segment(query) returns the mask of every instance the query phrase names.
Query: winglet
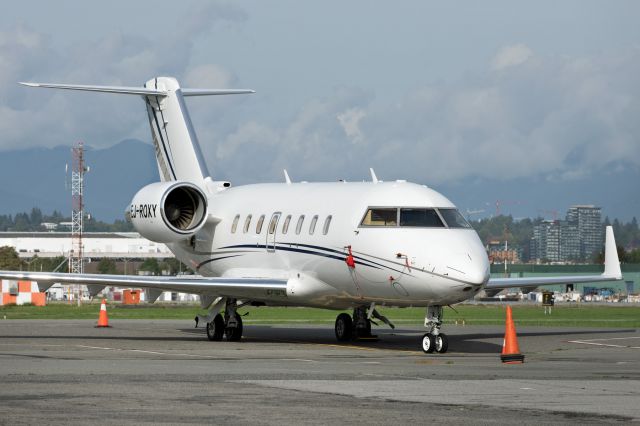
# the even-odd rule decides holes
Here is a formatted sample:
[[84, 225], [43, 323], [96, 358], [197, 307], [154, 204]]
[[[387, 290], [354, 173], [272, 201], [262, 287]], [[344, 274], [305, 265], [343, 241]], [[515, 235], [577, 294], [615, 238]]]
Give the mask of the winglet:
[[376, 184], [378, 183], [378, 179], [373, 169], [374, 168], [370, 168], [370, 172], [372, 181], [375, 185]]
[[605, 252], [605, 267], [603, 275], [609, 277], [616, 279], [622, 279], [622, 275], [617, 250], [616, 244], [612, 226], [607, 226], [606, 229]]
[[289, 185], [292, 183], [290, 178], [286, 169], [283, 169], [285, 178], [285, 182]]

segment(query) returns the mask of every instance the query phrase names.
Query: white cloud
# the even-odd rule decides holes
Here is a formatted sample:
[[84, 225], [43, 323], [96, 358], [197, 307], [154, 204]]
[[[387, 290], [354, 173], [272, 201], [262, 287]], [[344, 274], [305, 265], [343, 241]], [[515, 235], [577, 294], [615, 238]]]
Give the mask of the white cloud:
[[342, 127], [347, 137], [355, 144], [362, 142], [364, 137], [359, 126], [359, 121], [367, 115], [364, 110], [357, 108], [351, 108], [337, 115], [337, 119]]
[[130, 137], [138, 137], [146, 140], [150, 138], [143, 106], [139, 99], [128, 97], [31, 89], [17, 85], [17, 81], [32, 81], [112, 85], [140, 85], [155, 75], [173, 75], [186, 81], [201, 80], [226, 86], [235, 79], [231, 73], [214, 64], [190, 64], [194, 41], [219, 23], [233, 23], [245, 21], [248, 15], [240, 8], [230, 3], [210, 2], [201, 5], [182, 18], [174, 31], [146, 37], [128, 35], [117, 31], [97, 39], [81, 39], [76, 43], [56, 50], [50, 44], [47, 36], [21, 24], [0, 33], [0, 135], [0, 151], [19, 147], [68, 145], [80, 140], [94, 147], [108, 146]]
[[533, 56], [533, 52], [530, 48], [523, 44], [517, 44], [515, 45], [507, 46], [501, 49], [493, 59], [492, 66], [494, 70], [501, 70], [506, 68], [520, 65], [527, 61], [531, 57]]
[[185, 75], [182, 85], [186, 87], [199, 88], [221, 88], [219, 89], [230, 88], [234, 85], [234, 77], [229, 71], [218, 65], [214, 64], [207, 64], [194, 67], [188, 70]]
[[[433, 184], [471, 176], [511, 178], [547, 173], [570, 178], [619, 162], [640, 164], [640, 49], [582, 57], [534, 55], [529, 47], [519, 44], [502, 48], [485, 73], [437, 84], [422, 84], [396, 99], [374, 100], [374, 93], [361, 88], [338, 88], [323, 97], [308, 98], [290, 117], [280, 113], [280, 99], [258, 95], [187, 101], [204, 151], [214, 173], [237, 183], [281, 179], [281, 168], [287, 168], [296, 180], [358, 179], [366, 176], [367, 167], [374, 166], [381, 179], [403, 178]], [[214, 5], [184, 19], [176, 33], [161, 40], [116, 33], [95, 41], [86, 41], [57, 52], [39, 32], [22, 26], [0, 33], [0, 149], [70, 144], [80, 139], [93, 146], [106, 146], [132, 136], [149, 140], [146, 117], [139, 98], [35, 90], [17, 86], [16, 81], [27, 79], [94, 84], [140, 84], [153, 75], [176, 75], [186, 87], [242, 87], [235, 72], [217, 63], [191, 63], [194, 41], [218, 22], [243, 22], [247, 15], [239, 9], [226, 5], [221, 9]]]
[[370, 97], [338, 91], [323, 99], [311, 99], [294, 118], [283, 123], [265, 122], [253, 118], [250, 124], [219, 143], [237, 145], [242, 140], [242, 149], [227, 150], [222, 168], [228, 178], [236, 176], [245, 181], [279, 179], [282, 168], [287, 168], [301, 180], [330, 180], [337, 178], [359, 179], [365, 176], [367, 167], [374, 166], [382, 179], [405, 178], [420, 182], [438, 184], [470, 176], [510, 179], [547, 173], [558, 178], [571, 179], [620, 162], [640, 165], [640, 97], [637, 70], [640, 66], [640, 51], [615, 55], [576, 58], [566, 57], [539, 57], [523, 66], [503, 68], [501, 73], [489, 73], [473, 80], [468, 79], [415, 89], [395, 103], [373, 102]]

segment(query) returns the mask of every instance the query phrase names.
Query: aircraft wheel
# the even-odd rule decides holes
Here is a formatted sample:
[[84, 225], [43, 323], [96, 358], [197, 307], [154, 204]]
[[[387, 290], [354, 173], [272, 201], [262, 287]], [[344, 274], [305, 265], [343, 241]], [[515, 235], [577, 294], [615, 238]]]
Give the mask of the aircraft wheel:
[[431, 333], [427, 333], [423, 335], [422, 340], [422, 348], [423, 352], [427, 353], [431, 353], [434, 351], [435, 347], [435, 341], [434, 337]]
[[435, 345], [435, 352], [438, 353], [443, 354], [441, 353], [446, 353], [448, 349], [448, 338], [445, 333], [441, 333], [436, 336], [435, 337], [434, 341]]
[[210, 341], [218, 341], [222, 340], [224, 332], [224, 318], [219, 314], [214, 317], [214, 320], [206, 324], [206, 330], [207, 336]]
[[351, 316], [345, 313], [340, 313], [337, 317], [335, 324], [335, 334], [338, 341], [347, 341], [351, 340], [352, 336], [353, 328], [353, 324]]
[[238, 325], [234, 328], [226, 328], [225, 333], [226, 333], [226, 337], [228, 341], [240, 341], [242, 336], [243, 330], [243, 325], [241, 316], [240, 316], [236, 314], [237, 324]]

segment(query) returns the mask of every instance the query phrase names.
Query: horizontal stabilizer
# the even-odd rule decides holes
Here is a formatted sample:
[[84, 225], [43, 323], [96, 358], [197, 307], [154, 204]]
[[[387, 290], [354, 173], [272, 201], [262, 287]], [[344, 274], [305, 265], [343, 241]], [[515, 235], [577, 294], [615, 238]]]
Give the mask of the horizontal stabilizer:
[[[141, 87], [119, 86], [105, 86], [83, 85], [59, 84], [44, 83], [24, 82], [20, 82], [19, 84], [30, 87], [47, 88], [72, 90], [96, 92], [150, 96], [167, 96], [168, 91], [164, 90]], [[190, 89], [186, 88], [181, 90], [183, 96], [198, 96], [221, 95], [248, 94], [255, 93], [255, 91], [247, 89]]]
[[139, 87], [115, 86], [103, 86], [81, 85], [56, 84], [24, 82], [20, 82], [19, 84], [30, 87], [62, 89], [84, 91], [111, 93], [136, 95], [151, 96], [165, 96], [166, 92], [164, 91]]
[[243, 89], [190, 89], [186, 88], [181, 90], [184, 97], [185, 96], [198, 96], [221, 95], [247, 94], [255, 93], [255, 90]]

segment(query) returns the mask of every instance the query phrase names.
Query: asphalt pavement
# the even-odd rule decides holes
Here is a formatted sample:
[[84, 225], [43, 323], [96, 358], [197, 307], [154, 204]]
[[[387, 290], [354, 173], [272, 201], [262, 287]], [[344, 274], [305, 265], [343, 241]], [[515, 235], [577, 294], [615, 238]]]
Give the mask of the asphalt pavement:
[[111, 320], [112, 328], [94, 329], [95, 321], [77, 320], [0, 320], [0, 412], [0, 424], [185, 424], [189, 423], [238, 424], [327, 424], [331, 423], [384, 424], [407, 422], [458, 424], [518, 424], [614, 423], [640, 420], [640, 333], [633, 329], [613, 329], [518, 327], [518, 340], [526, 363], [519, 365], [502, 365], [499, 357], [505, 328], [496, 326], [446, 326], [444, 330], [450, 337], [448, 354], [424, 354], [420, 349], [421, 328], [374, 329], [380, 340], [342, 344], [336, 342], [331, 325], [247, 325], [241, 342], [209, 342], [202, 328], [193, 328], [193, 322], [169, 320]]

